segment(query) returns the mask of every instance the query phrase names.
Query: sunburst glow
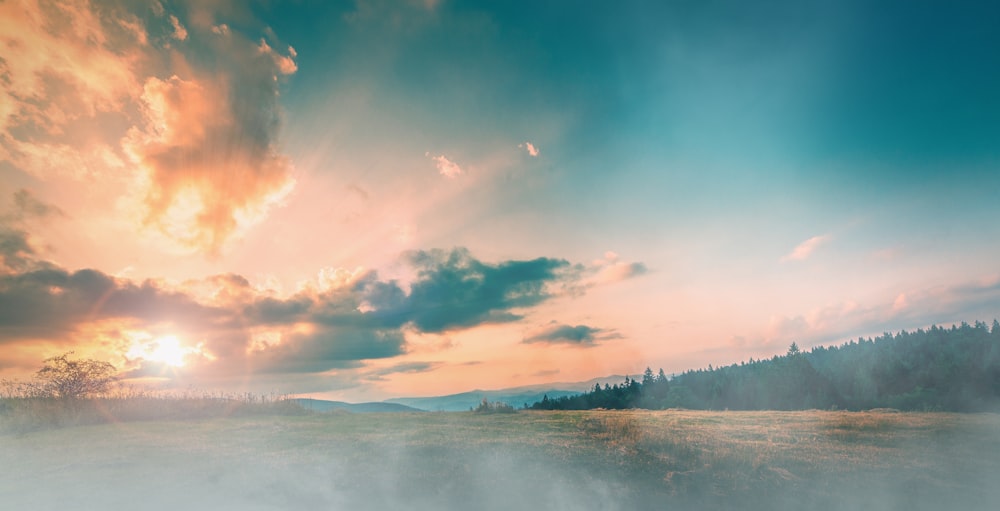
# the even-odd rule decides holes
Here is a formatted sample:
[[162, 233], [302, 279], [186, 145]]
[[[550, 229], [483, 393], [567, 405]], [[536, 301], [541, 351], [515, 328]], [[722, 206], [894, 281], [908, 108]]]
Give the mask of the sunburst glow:
[[182, 345], [181, 341], [174, 335], [165, 335], [152, 339], [139, 339], [135, 340], [126, 355], [130, 358], [139, 358], [148, 361], [161, 363], [173, 367], [180, 367], [184, 365], [186, 357], [196, 351], [196, 349]]

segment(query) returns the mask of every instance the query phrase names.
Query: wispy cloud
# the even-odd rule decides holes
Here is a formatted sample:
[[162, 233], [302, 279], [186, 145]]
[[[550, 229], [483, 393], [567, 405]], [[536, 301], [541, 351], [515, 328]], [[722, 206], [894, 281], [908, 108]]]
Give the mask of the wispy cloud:
[[56, 216], [64, 216], [65, 214], [60, 208], [54, 205], [46, 203], [38, 199], [31, 191], [22, 188], [13, 193], [14, 211], [12, 217], [16, 220], [31, 218], [44, 218]]
[[441, 175], [450, 178], [454, 178], [464, 173], [460, 166], [443, 155], [432, 156], [428, 151], [424, 154], [435, 162], [435, 165]]
[[645, 264], [641, 262], [627, 262], [622, 260], [618, 254], [612, 251], [609, 251], [605, 253], [603, 258], [595, 260], [587, 270], [590, 276], [584, 283], [586, 285], [596, 285], [613, 283], [618, 282], [646, 274], [649, 270]]
[[815, 236], [801, 243], [797, 246], [789, 253], [781, 257], [780, 262], [799, 261], [809, 258], [817, 248], [831, 240], [831, 235], [827, 234], [825, 235]]
[[767, 327], [760, 334], [737, 336], [744, 341], [739, 347], [748, 346], [760, 349], [779, 350], [794, 341], [805, 347], [832, 342], [842, 342], [859, 335], [876, 335], [901, 329], [978, 320], [991, 321], [1000, 307], [1000, 278], [992, 277], [973, 282], [958, 283], [954, 285], [903, 291], [890, 296], [881, 301], [865, 304], [849, 300], [833, 303], [799, 314], [772, 317]]
[[43, 202], [27, 189], [19, 189], [12, 194], [12, 204], [6, 208], [0, 209], [0, 275], [16, 273], [33, 269], [47, 267], [47, 263], [38, 260], [39, 255], [26, 228], [29, 221], [34, 220], [44, 220], [51, 217], [64, 216], [63, 211], [56, 206]]
[[563, 344], [587, 347], [594, 346], [600, 341], [622, 337], [616, 331], [582, 325], [571, 325], [558, 323], [554, 321], [526, 335], [522, 342], [528, 344]]

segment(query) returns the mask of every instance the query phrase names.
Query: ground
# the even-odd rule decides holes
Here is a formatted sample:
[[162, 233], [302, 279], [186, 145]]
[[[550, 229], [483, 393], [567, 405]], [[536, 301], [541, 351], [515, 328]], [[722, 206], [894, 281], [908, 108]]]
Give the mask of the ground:
[[584, 412], [521, 412], [514, 414], [432, 413], [320, 414], [124, 422], [0, 434], [0, 499], [8, 509], [230, 509], [253, 510], [302, 509], [538, 509], [609, 510], [678, 505], [683, 509], [907, 509], [995, 509], [1000, 500], [1000, 414], [974, 414], [806, 411], [799, 412], [588, 411]]

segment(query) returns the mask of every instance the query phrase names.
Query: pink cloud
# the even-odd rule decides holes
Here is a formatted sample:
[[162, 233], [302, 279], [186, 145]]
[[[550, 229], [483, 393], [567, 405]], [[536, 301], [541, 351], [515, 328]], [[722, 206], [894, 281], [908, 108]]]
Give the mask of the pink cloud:
[[435, 163], [436, 167], [441, 175], [450, 178], [454, 178], [464, 173], [460, 166], [443, 155], [431, 156], [429, 152], [424, 155], [430, 157]]
[[530, 142], [525, 142], [517, 146], [520, 148], [525, 148], [529, 155], [533, 157], [537, 157], [539, 153], [537, 147]]
[[648, 272], [648, 268], [642, 262], [628, 262], [620, 260], [620, 256], [616, 253], [612, 251], [607, 251], [602, 259], [594, 260], [592, 268], [593, 276], [585, 282], [590, 285], [605, 284], [617, 282], [642, 275]]
[[801, 243], [797, 246], [789, 253], [783, 256], [780, 260], [781, 262], [796, 261], [804, 260], [811, 256], [816, 249], [830, 240], [832, 236], [828, 235], [815, 236]]

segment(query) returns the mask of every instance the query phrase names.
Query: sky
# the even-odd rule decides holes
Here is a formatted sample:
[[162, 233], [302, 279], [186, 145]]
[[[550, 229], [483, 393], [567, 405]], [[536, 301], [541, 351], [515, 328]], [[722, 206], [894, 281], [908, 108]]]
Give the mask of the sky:
[[478, 2], [453, 0], [259, 1], [82, 1], [0, 0], [0, 378], [28, 378], [47, 358], [65, 353], [112, 362], [128, 381], [164, 388], [262, 392], [362, 401], [589, 379], [662, 368], [668, 373], [782, 354], [793, 341], [805, 349], [905, 329], [994, 319], [1000, 316], [1000, 8], [995, 2], [837, 1]]

